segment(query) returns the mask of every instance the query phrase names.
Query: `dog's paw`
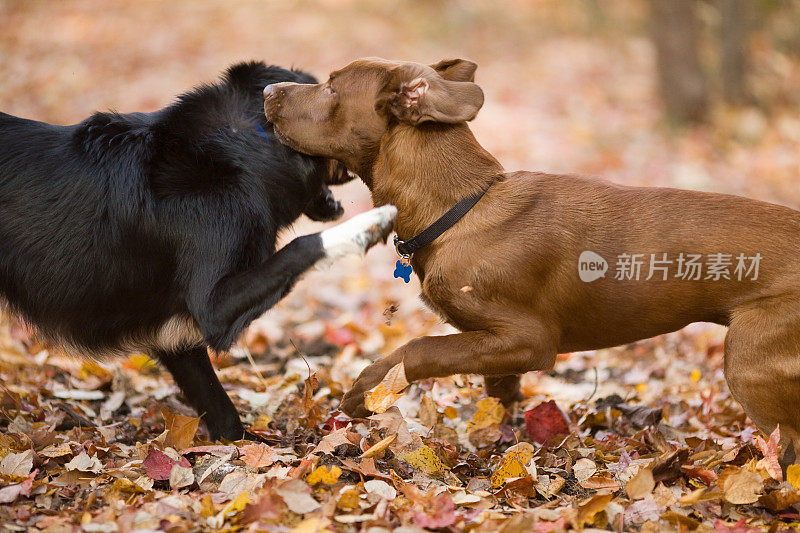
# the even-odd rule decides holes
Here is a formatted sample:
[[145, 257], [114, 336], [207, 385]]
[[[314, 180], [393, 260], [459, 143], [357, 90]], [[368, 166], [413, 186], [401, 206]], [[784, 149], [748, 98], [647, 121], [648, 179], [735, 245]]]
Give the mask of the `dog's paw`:
[[383, 380], [389, 371], [401, 360], [396, 357], [388, 356], [379, 359], [375, 361], [363, 370], [353, 384], [352, 388], [344, 395], [340, 407], [341, 410], [353, 418], [363, 418], [372, 414], [365, 405], [366, 394]]
[[304, 212], [311, 220], [322, 222], [330, 222], [338, 219], [345, 213], [340, 201], [336, 200], [330, 190], [325, 187], [323, 191], [313, 200], [309, 203]]
[[349, 255], [363, 255], [370, 248], [379, 242], [385, 241], [392, 230], [397, 211], [394, 206], [386, 205], [357, 215], [345, 222], [324, 231], [320, 233], [325, 256], [315, 264], [316, 268], [325, 268], [341, 257]]

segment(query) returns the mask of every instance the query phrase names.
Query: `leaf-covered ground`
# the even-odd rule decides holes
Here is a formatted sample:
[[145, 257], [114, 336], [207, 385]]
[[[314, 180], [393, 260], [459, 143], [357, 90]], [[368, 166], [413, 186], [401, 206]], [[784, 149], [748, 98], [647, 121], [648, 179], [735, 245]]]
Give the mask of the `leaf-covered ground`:
[[[344, 392], [368, 361], [417, 336], [449, 332], [416, 298], [419, 285], [392, 279], [393, 250], [385, 246], [306, 277], [288, 298], [252, 325], [237, 350], [214, 357], [220, 376], [245, 420], [267, 443], [209, 443], [169, 376], [144, 356], [97, 362], [67, 358], [6, 315], [0, 329], [0, 529], [7, 531], [258, 530], [408, 532], [423, 529], [518, 532], [581, 529], [711, 531], [782, 530], [797, 526], [800, 473], [791, 470], [785, 481], [776, 465], [775, 436], [760, 436], [727, 391], [722, 373], [724, 328], [700, 325], [623, 348], [561, 355], [554, 372], [524, 376], [526, 401], [510, 412], [484, 396], [480, 377], [458, 376], [415, 384], [382, 414], [352, 422], [335, 410]], [[616, 0], [594, 12], [591, 2], [255, 2], [0, 2], [0, 110], [61, 124], [80, 120], [93, 110], [146, 111], [165, 105], [181, 90], [213, 78], [231, 61], [254, 57], [303, 67], [321, 76], [356, 57], [370, 55], [431, 61], [459, 55], [476, 59], [487, 102], [474, 124], [477, 138], [509, 168], [600, 174], [624, 183], [681, 186], [745, 194], [798, 207], [800, 120], [796, 91], [800, 62], [779, 50], [764, 32], [754, 35], [753, 92], [771, 110], [714, 108], [710, 125], [671, 132], [661, 122], [650, 46], [640, 2]], [[338, 190], [349, 216], [370, 206], [365, 187], [355, 183]], [[302, 221], [285, 238], [321, 227]]]

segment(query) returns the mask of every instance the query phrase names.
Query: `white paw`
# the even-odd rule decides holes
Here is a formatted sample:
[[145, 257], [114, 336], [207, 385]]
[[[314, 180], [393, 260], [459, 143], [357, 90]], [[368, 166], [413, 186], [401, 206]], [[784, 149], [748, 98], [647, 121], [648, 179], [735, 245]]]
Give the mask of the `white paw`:
[[326, 256], [314, 265], [319, 269], [327, 267], [338, 259], [347, 255], [363, 255], [370, 247], [387, 238], [392, 229], [398, 210], [392, 205], [386, 205], [357, 215], [350, 219], [320, 233], [323, 248]]

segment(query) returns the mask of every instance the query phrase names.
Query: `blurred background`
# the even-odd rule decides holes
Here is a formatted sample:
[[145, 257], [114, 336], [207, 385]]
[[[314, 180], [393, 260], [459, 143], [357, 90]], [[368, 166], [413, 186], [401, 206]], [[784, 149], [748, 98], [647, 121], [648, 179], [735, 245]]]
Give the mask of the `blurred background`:
[[[78, 122], [95, 110], [150, 111], [169, 104], [180, 93], [197, 84], [212, 81], [232, 62], [253, 58], [303, 68], [320, 77], [360, 56], [374, 56], [428, 62], [456, 56], [478, 62], [477, 82], [484, 88], [486, 104], [473, 124], [477, 139], [510, 170], [525, 169], [560, 173], [589, 173], [627, 184], [668, 186], [730, 192], [800, 208], [800, 3], [795, 0], [401, 0], [243, 1], [174, 0], [166, 1], [82, 0], [76, 1], [0, 0], [0, 111], [59, 124]], [[400, 340], [443, 329], [416, 299], [416, 280], [407, 286], [392, 277], [394, 251], [388, 246], [369, 252], [366, 262], [355, 259], [304, 279], [294, 293], [251, 330], [249, 344], [280, 338], [288, 326], [297, 337], [313, 338], [330, 325], [319, 321], [321, 307], [338, 323], [360, 324], [392, 307]], [[337, 190], [350, 216], [371, 206], [367, 189], [359, 182]], [[304, 220], [285, 238], [317, 227]]]

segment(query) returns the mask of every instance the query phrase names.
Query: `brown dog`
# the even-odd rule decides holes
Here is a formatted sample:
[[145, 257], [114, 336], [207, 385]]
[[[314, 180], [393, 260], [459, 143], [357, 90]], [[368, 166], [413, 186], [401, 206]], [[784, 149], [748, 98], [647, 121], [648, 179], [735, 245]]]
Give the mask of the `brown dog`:
[[611, 347], [675, 330], [698, 320], [730, 326], [725, 345], [725, 375], [733, 395], [760, 429], [768, 434], [780, 423], [784, 466], [794, 461], [800, 444], [800, 211], [736, 196], [663, 188], [626, 187], [587, 177], [504, 171], [500, 163], [479, 145], [465, 122], [473, 119], [483, 104], [482, 90], [474, 83], [475, 63], [450, 59], [433, 65], [364, 58], [332, 73], [329, 80], [319, 85], [277, 84], [265, 88], [265, 111], [281, 141], [302, 152], [341, 160], [369, 185], [376, 205], [393, 204], [398, 208], [396, 231], [403, 240], [419, 233], [460, 200], [489, 187], [484, 197], [454, 226], [411, 258], [427, 303], [462, 333], [415, 339], [365, 369], [343, 401], [345, 412], [364, 415], [363, 394], [378, 383], [389, 369], [403, 360], [408, 381], [465, 373], [483, 374], [488, 394], [510, 403], [519, 396], [519, 373], [552, 368], [557, 353]]

